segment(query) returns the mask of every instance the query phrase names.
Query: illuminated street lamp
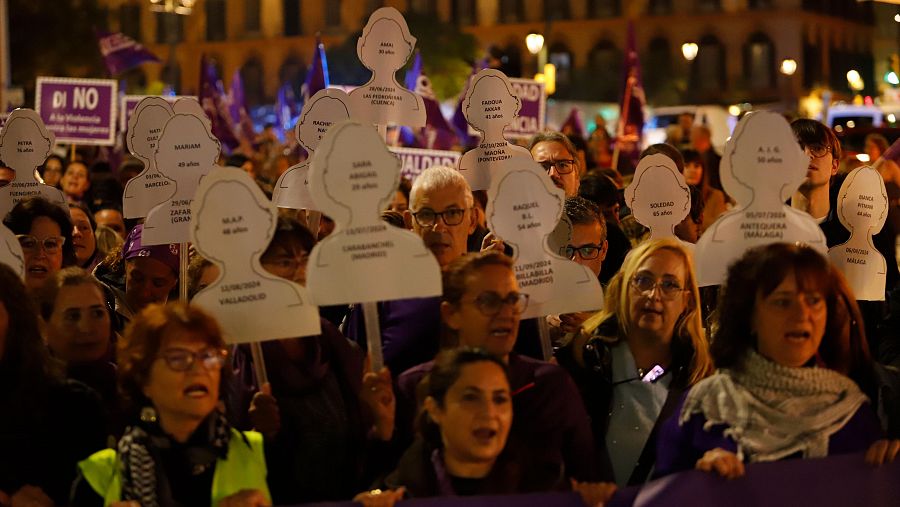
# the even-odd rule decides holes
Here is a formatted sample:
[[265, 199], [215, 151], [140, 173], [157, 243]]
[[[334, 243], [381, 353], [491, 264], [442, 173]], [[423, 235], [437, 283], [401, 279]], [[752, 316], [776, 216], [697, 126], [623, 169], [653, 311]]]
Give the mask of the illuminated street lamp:
[[895, 22], [896, 22], [900, 23], [900, 13], [896, 14], [895, 14], [894, 18]]
[[852, 68], [846, 75], [850, 88], [855, 91], [861, 91], [865, 88], [864, 82], [861, 77], [858, 71]]
[[696, 57], [698, 53], [699, 47], [697, 43], [692, 42], [688, 42], [681, 45], [682, 53], [685, 59], [689, 61], [693, 61]]
[[780, 71], [781, 73], [787, 76], [792, 76], [796, 72], [797, 68], [797, 62], [793, 59], [785, 59], [781, 62]]
[[544, 43], [544, 38], [542, 34], [536, 33], [531, 33], [526, 36], [526, 46], [528, 50], [532, 55], [536, 55], [542, 50]]

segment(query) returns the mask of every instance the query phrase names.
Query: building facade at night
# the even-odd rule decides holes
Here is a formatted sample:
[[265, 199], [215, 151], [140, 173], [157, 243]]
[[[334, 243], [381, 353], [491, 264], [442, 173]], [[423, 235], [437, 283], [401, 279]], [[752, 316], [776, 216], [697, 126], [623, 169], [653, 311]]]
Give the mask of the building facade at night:
[[[621, 64], [628, 19], [634, 22], [648, 100], [651, 104], [773, 102], [784, 96], [799, 97], [823, 88], [849, 93], [846, 72], [856, 68], [867, 85], [863, 93], [876, 94], [876, 25], [873, 4], [846, 0], [267, 0], [196, 0], [191, 16], [175, 16], [150, 11], [150, 0], [105, 0], [110, 27], [138, 39], [166, 61], [171, 47], [176, 47], [176, 71], [160, 65], [146, 65], [129, 79], [141, 83], [177, 76], [179, 92], [196, 92], [200, 57], [205, 53], [215, 58], [226, 81], [240, 68], [249, 104], [272, 102], [281, 83], [302, 80], [311, 56], [316, 34], [320, 32], [327, 49], [358, 33], [371, 11], [383, 5], [436, 18], [475, 36], [484, 50], [491, 49], [509, 75], [534, 75], [537, 61], [525, 48], [525, 36], [531, 32], [544, 33], [549, 61], [557, 65], [557, 98], [615, 102], [620, 87]], [[682, 56], [682, 43], [695, 42], [700, 49], [691, 63]], [[794, 76], [781, 75], [779, 68], [785, 58], [798, 62]]]

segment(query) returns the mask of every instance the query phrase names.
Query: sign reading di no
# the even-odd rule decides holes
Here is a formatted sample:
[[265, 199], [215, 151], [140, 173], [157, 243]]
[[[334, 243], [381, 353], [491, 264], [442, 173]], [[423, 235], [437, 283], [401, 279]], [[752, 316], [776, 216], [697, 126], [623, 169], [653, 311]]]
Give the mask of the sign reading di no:
[[115, 145], [115, 124], [118, 95], [116, 80], [79, 79], [52, 77], [37, 77], [35, 108], [49, 130], [55, 134], [57, 143], [66, 143], [100, 145]]

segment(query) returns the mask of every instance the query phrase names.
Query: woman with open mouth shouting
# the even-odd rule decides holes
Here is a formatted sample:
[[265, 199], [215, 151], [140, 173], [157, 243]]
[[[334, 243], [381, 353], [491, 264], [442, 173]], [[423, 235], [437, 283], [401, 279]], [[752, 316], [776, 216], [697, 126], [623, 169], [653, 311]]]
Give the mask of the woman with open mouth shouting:
[[127, 428], [116, 449], [107, 449], [94, 454], [79, 464], [80, 477], [73, 489], [72, 505], [109, 505], [116, 502], [128, 502], [145, 507], [173, 505], [247, 507], [271, 505], [266, 478], [267, 472], [261, 433], [240, 432], [230, 426], [220, 407], [221, 394], [230, 374], [224, 342], [218, 325], [212, 317], [181, 302], [167, 305], [151, 304], [135, 318], [118, 344], [119, 386], [131, 408], [135, 424]]
[[[861, 314], [844, 278], [827, 259], [809, 247], [778, 243], [752, 249], [730, 267], [719, 306], [720, 322], [710, 349], [719, 372], [696, 384], [685, 397], [677, 413], [663, 426], [658, 447], [657, 470], [659, 475], [694, 468], [732, 478], [744, 475], [744, 463], [766, 462], [796, 457], [811, 458], [837, 454], [867, 451], [866, 461], [874, 465], [892, 461], [900, 450], [900, 440], [879, 439], [885, 434], [882, 426], [896, 430], [897, 408], [884, 400], [882, 385], [890, 381], [887, 370], [874, 364], [869, 355]], [[887, 420], [881, 423], [877, 414], [883, 414]]]
[[4, 220], [4, 224], [17, 236], [25, 257], [25, 284], [29, 294], [33, 294], [50, 278], [63, 267], [76, 264], [76, 257], [72, 235], [73, 227], [68, 212], [61, 207], [42, 198], [36, 197], [21, 201], [13, 208]]

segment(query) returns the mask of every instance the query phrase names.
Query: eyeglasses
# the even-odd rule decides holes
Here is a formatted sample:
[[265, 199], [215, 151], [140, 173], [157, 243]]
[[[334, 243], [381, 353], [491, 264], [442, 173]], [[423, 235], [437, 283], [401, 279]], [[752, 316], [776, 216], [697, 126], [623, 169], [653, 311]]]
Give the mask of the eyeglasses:
[[16, 236], [23, 250], [29, 252], [36, 252], [39, 248], [43, 248], [46, 253], [51, 254], [57, 253], [65, 243], [65, 237], [59, 236], [53, 236], [40, 239], [32, 235], [24, 234]]
[[801, 148], [808, 152], [809, 155], [814, 159], [822, 158], [831, 151], [831, 147], [826, 145], [803, 145], [801, 142]]
[[673, 299], [686, 289], [682, 288], [677, 280], [664, 278], [657, 281], [654, 277], [644, 274], [637, 274], [632, 278], [631, 283], [632, 287], [643, 295], [650, 295], [658, 287], [661, 295], [664, 299]]
[[304, 252], [299, 257], [291, 256], [280, 256], [269, 259], [261, 258], [261, 264], [284, 276], [293, 276], [301, 267], [305, 267], [308, 263], [309, 255]]
[[181, 372], [190, 370], [195, 362], [199, 361], [206, 369], [211, 370], [221, 369], [225, 364], [228, 354], [227, 350], [223, 349], [208, 348], [195, 352], [181, 348], [170, 348], [161, 353], [159, 357], [163, 359], [169, 368], [174, 371]]
[[597, 258], [602, 248], [600, 245], [590, 244], [579, 246], [569, 245], [560, 248], [560, 254], [570, 259], [574, 259], [576, 253], [584, 260], [591, 260]]
[[453, 208], [447, 209], [442, 212], [437, 212], [429, 208], [424, 208], [412, 214], [418, 224], [423, 227], [431, 227], [436, 224], [439, 217], [443, 220], [444, 224], [448, 226], [453, 226], [461, 224], [467, 210], [460, 208]]
[[512, 292], [505, 297], [493, 291], [488, 291], [482, 293], [474, 299], [473, 303], [482, 314], [488, 317], [493, 317], [499, 313], [504, 305], [511, 305], [515, 314], [520, 314], [526, 309], [529, 298], [528, 294]]
[[575, 165], [575, 161], [572, 159], [567, 159], [563, 160], [550, 160], [546, 161], [538, 162], [544, 169], [545, 171], [550, 172], [551, 168], [555, 167], [558, 174], [566, 174], [571, 173], [574, 169]]

